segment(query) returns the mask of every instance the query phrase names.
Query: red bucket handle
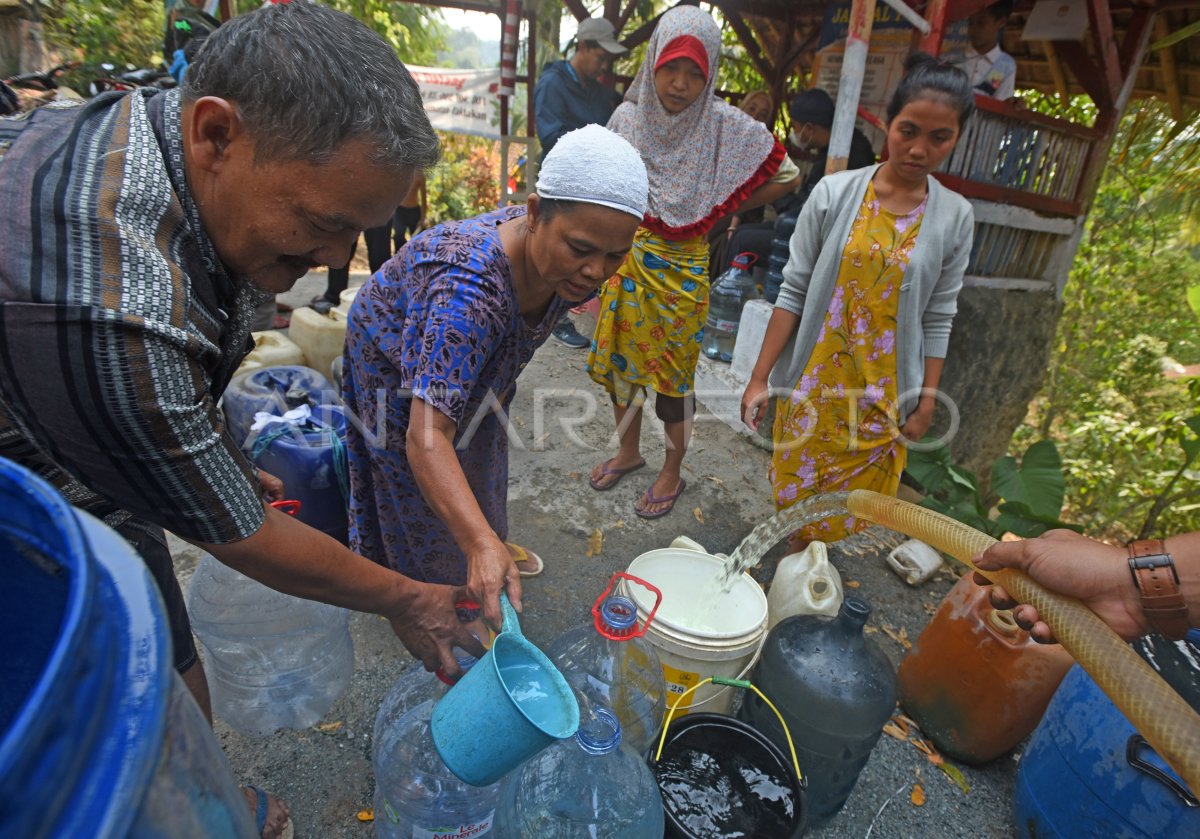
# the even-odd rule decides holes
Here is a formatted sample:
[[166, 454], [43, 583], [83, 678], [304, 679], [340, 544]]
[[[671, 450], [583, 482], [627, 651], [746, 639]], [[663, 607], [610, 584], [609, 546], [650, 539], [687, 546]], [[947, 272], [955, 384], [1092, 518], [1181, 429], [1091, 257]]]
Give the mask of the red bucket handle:
[[[611, 640], [621, 641], [644, 636], [655, 616], [662, 601], [662, 593], [656, 586], [642, 579], [626, 573], [618, 571], [613, 574], [605, 590], [594, 603], [591, 611], [594, 619], [595, 628], [605, 637]], [[642, 625], [637, 627], [635, 617], [635, 627], [622, 634], [615, 634], [605, 628], [605, 622], [601, 614], [601, 606], [609, 596], [618, 579], [626, 579], [641, 586], [654, 593], [656, 600], [653, 608]]]
[[301, 507], [301, 501], [297, 500], [280, 500], [270, 503], [271, 507], [278, 509], [290, 516], [295, 516], [299, 511]]

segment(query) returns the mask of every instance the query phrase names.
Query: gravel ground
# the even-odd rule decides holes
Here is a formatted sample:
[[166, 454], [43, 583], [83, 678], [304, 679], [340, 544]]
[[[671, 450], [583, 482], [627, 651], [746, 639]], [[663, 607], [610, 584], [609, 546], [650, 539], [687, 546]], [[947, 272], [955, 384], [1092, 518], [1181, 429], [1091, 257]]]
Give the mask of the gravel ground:
[[[721, 423], [700, 419], [685, 465], [688, 487], [674, 513], [654, 522], [634, 517], [631, 506], [653, 475], [647, 468], [613, 491], [596, 494], [585, 482], [590, 466], [611, 450], [612, 419], [600, 391], [582, 372], [583, 354], [550, 341], [536, 356], [520, 381], [511, 418], [522, 444], [512, 446], [509, 505], [511, 537], [537, 551], [546, 560], [545, 574], [525, 582], [523, 629], [540, 646], [588, 618], [590, 607], [613, 573], [647, 550], [667, 546], [677, 535], [687, 535], [715, 552], [730, 552], [752, 527], [773, 514], [765, 478], [768, 456]], [[342, 724], [334, 730], [283, 731], [257, 740], [239, 735], [218, 719], [215, 728], [238, 777], [273, 791], [289, 803], [299, 838], [372, 836], [372, 825], [358, 821], [357, 812], [371, 806], [373, 789], [370, 734], [378, 704], [411, 660], [382, 618], [356, 613], [351, 620], [357, 668], [351, 685], [322, 722]], [[1003, 757], [983, 768], [960, 767], [970, 790], [964, 793], [912, 745], [883, 735], [844, 809], [830, 824], [806, 834], [815, 837], [996, 837], [1012, 835], [1010, 798], [1015, 774], [1016, 757]], [[868, 630], [895, 664], [905, 651], [883, 628], [914, 640], [956, 577], [947, 568], [919, 588], [909, 588], [883, 564], [884, 546], [900, 541], [896, 534], [876, 529], [849, 550], [832, 553], [844, 581], [855, 581], [874, 609]], [[323, 275], [305, 277], [283, 300], [301, 306], [323, 287]], [[176, 566], [185, 587], [199, 555], [197, 550], [175, 541]], [[654, 428], [646, 427], [643, 446], [652, 467], [661, 459]], [[588, 539], [598, 528], [604, 535], [601, 554], [587, 557]], [[910, 798], [915, 783], [922, 785], [926, 801], [919, 807]], [[570, 431], [557, 421], [560, 416], [584, 418]], [[760, 580], [770, 577], [770, 561], [760, 567]], [[595, 415], [587, 419], [587, 405], [596, 405]], [[767, 558], [776, 560], [783, 550], [776, 548]]]

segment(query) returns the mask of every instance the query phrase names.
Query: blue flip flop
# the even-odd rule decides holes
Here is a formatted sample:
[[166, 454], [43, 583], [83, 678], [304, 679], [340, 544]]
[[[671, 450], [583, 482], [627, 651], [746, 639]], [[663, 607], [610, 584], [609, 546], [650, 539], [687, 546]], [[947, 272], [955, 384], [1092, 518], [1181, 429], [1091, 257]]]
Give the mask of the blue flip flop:
[[[246, 786], [256, 794], [255, 824], [258, 836], [261, 836], [264, 829], [268, 811], [269, 797], [267, 793], [259, 787], [251, 784]], [[294, 839], [294, 826], [290, 817], [279, 835], [279, 839]]]

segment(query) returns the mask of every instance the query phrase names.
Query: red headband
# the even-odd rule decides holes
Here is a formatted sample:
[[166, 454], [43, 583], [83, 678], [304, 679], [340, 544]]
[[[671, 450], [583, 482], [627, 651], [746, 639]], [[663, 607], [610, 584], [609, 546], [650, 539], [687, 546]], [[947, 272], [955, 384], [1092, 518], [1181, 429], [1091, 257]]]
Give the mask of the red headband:
[[709, 60], [706, 49], [701, 41], [692, 35], [681, 35], [671, 40], [663, 50], [655, 63], [654, 70], [658, 70], [665, 64], [677, 58], [685, 58], [694, 62], [708, 80]]

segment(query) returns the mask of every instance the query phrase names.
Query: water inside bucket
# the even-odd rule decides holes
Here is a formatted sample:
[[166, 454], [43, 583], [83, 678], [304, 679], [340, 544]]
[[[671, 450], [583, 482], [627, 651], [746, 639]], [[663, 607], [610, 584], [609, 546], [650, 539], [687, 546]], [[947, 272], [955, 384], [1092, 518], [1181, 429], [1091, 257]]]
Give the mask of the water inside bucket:
[[510, 696], [529, 720], [544, 731], [554, 736], [561, 736], [572, 727], [569, 705], [563, 701], [550, 672], [541, 663], [518, 648], [496, 650], [499, 676]]
[[730, 727], [697, 726], [672, 739], [657, 764], [656, 773], [666, 812], [693, 837], [784, 837], [794, 835], [800, 816], [794, 783], [789, 774], [766, 748], [748, 738], [744, 732]]

